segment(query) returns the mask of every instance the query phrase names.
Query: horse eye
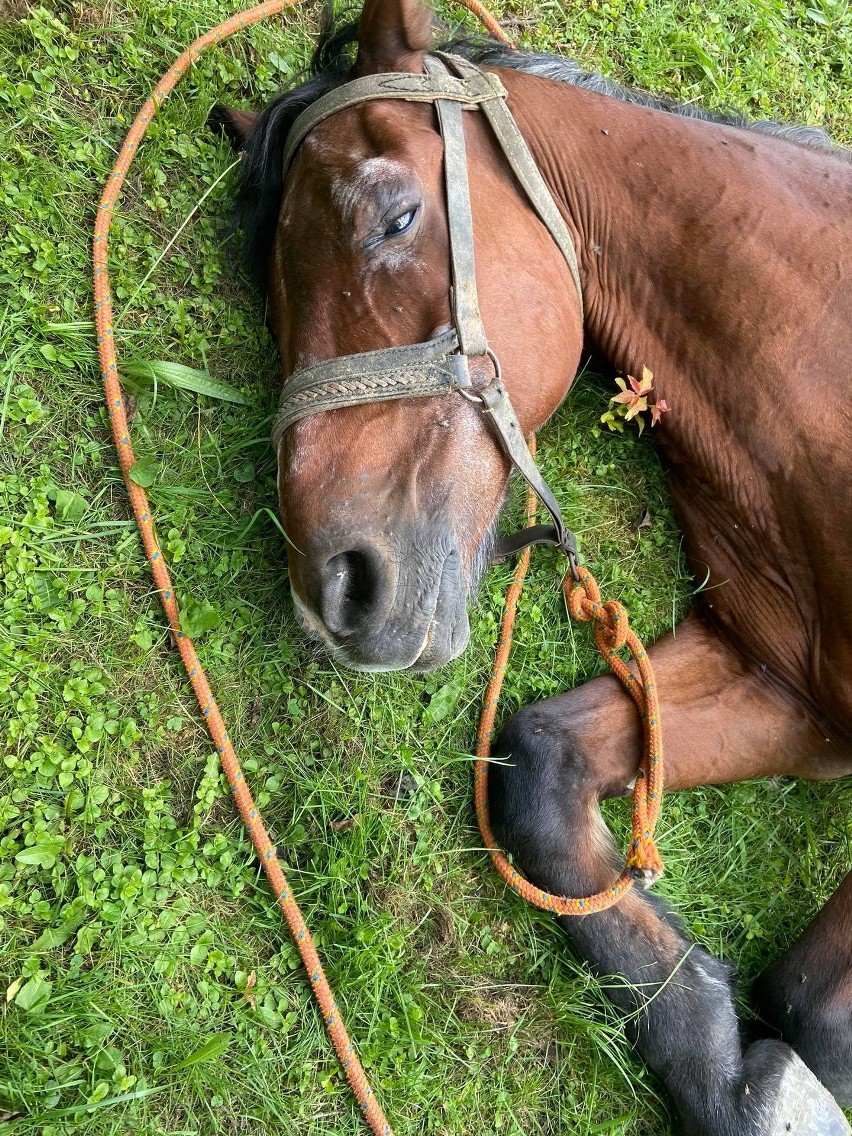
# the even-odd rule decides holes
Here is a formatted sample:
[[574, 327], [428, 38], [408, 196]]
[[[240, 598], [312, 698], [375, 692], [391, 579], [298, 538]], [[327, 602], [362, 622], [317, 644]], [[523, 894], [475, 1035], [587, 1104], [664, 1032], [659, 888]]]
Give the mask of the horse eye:
[[416, 212], [415, 208], [407, 211], [396, 218], [389, 224], [385, 231], [385, 236], [388, 237], [400, 235], [408, 230], [413, 222]]

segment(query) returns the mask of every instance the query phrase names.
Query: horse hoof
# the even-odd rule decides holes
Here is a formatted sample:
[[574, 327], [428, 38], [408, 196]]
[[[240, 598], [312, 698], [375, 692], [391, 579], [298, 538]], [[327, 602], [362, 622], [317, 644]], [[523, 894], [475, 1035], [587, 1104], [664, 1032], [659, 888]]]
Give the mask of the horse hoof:
[[773, 1068], [775, 1088], [771, 1101], [767, 1103], [768, 1114], [764, 1136], [852, 1136], [852, 1129], [834, 1098], [795, 1052], [783, 1043], [767, 1040], [754, 1043], [748, 1053], [749, 1077], [753, 1075], [755, 1065]]

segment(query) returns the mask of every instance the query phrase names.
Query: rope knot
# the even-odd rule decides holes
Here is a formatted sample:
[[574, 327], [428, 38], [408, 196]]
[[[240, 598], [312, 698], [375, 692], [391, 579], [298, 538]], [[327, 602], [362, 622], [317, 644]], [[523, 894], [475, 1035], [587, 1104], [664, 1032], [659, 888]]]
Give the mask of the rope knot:
[[646, 892], [649, 887], [653, 887], [657, 880], [662, 878], [663, 871], [662, 866], [662, 862], [659, 851], [656, 855], [660, 865], [660, 868], [641, 868], [632, 864], [626, 869], [635, 880], [637, 884]]
[[601, 594], [596, 581], [587, 568], [581, 565], [577, 569], [578, 582], [569, 592], [566, 577], [565, 588], [566, 598], [570, 614], [577, 621], [590, 621], [596, 618], [596, 607], [600, 606]]
[[645, 889], [649, 888], [661, 878], [664, 873], [664, 864], [650, 828], [634, 836], [625, 865], [629, 874], [639, 885]]
[[600, 646], [606, 650], [617, 651], [626, 645], [629, 628], [629, 623], [626, 610], [622, 604], [613, 600], [602, 604], [600, 590], [597, 583], [585, 567], [581, 566], [577, 569], [581, 581], [566, 594], [567, 604], [571, 615], [575, 620], [585, 622], [594, 621], [596, 625], [595, 634]]
[[616, 651], [622, 648], [626, 643], [629, 627], [629, 623], [626, 610], [620, 602], [612, 600], [604, 604], [597, 620], [602, 637], [610, 649]]
[[653, 886], [664, 875], [664, 866], [655, 842], [651, 839], [650, 843], [648, 863], [639, 863], [640, 856], [638, 854], [629, 858], [627, 864], [628, 873], [644, 890]]

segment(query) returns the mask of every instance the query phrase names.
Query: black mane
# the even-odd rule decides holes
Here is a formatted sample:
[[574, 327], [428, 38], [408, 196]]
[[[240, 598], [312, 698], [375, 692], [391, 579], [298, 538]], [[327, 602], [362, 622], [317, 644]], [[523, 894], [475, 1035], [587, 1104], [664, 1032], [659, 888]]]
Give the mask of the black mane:
[[[299, 114], [328, 91], [348, 80], [353, 64], [358, 31], [357, 19], [336, 28], [328, 17], [309, 65], [295, 85], [282, 92], [259, 116], [244, 149], [236, 211], [244, 233], [244, 262], [262, 288], [266, 282], [268, 259], [280, 211], [282, 194], [282, 155], [289, 131]], [[828, 152], [852, 161], [852, 152], [834, 144], [825, 132], [817, 128], [764, 121], [751, 121], [742, 112], [713, 112], [663, 96], [657, 96], [616, 83], [597, 72], [586, 72], [577, 62], [551, 54], [516, 51], [494, 39], [456, 35], [440, 43], [440, 48], [487, 66], [510, 68], [578, 86], [623, 101], [697, 119], [711, 121], [782, 137], [801, 146]]]
[[241, 164], [237, 203], [237, 216], [244, 233], [243, 256], [248, 270], [261, 287], [265, 287], [269, 255], [280, 211], [283, 188], [282, 165], [284, 146], [291, 127], [301, 113], [326, 93], [348, 80], [353, 65], [358, 29], [357, 19], [336, 29], [328, 17], [308, 67], [297, 79], [296, 84], [285, 90], [260, 113], [247, 141]]

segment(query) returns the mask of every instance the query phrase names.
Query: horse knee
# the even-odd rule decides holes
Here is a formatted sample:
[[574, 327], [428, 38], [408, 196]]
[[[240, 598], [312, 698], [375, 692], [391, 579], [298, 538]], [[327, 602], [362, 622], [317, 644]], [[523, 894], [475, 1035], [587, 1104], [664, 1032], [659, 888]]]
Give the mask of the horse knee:
[[530, 869], [548, 859], [582, 822], [577, 812], [577, 805], [589, 796], [589, 766], [578, 740], [562, 722], [554, 729], [545, 705], [523, 708], [507, 722], [494, 748], [494, 759], [489, 770], [489, 800], [492, 823], [500, 841]]
[[784, 968], [783, 961], [759, 979], [756, 990], [758, 1003], [765, 1018], [780, 1031], [785, 1041], [791, 1045], [844, 1108], [852, 1108], [852, 992], [848, 976], [842, 976], [839, 983], [821, 983], [818, 976], [799, 972], [801, 968]]

